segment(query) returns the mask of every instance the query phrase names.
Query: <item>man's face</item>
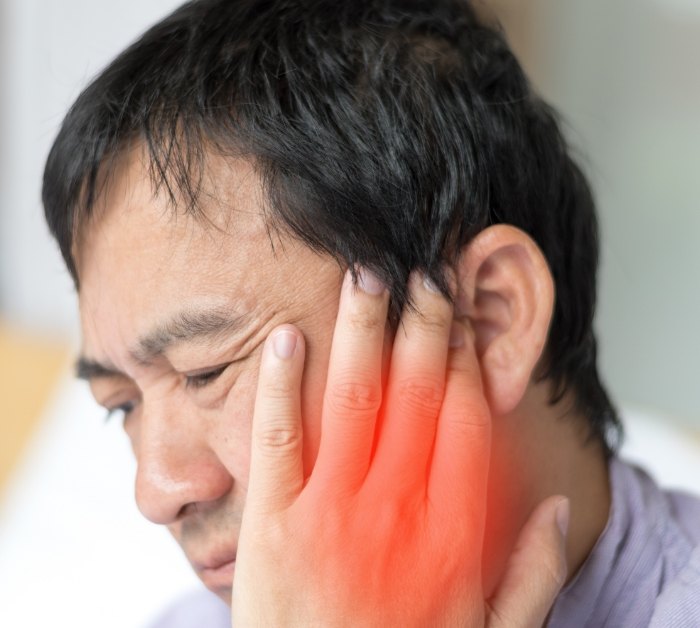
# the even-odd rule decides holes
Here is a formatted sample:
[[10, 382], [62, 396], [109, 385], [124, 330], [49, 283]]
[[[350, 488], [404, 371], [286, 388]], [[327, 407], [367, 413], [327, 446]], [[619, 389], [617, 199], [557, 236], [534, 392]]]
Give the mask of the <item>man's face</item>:
[[207, 216], [195, 218], [173, 211], [162, 194], [154, 194], [140, 151], [124, 156], [104, 192], [95, 218], [81, 235], [76, 256], [81, 284], [80, 305], [84, 341], [83, 360], [96, 400], [107, 408], [125, 408], [125, 427], [137, 459], [136, 498], [145, 517], [167, 526], [206, 585], [229, 602], [235, 552], [248, 483], [250, 436], [260, 355], [265, 338], [276, 325], [292, 322], [306, 335], [307, 353], [302, 398], [305, 467], [309, 472], [319, 443], [321, 404], [342, 276], [340, 266], [287, 237], [268, 232], [262, 216], [261, 183], [247, 162], [210, 162], [201, 205]]

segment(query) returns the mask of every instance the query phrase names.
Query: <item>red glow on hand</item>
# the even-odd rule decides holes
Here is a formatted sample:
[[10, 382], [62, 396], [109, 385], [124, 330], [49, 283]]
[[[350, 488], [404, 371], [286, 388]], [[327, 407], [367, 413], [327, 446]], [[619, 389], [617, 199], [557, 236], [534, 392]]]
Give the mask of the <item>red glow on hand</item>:
[[[453, 320], [450, 304], [413, 275], [411, 288], [418, 310], [406, 311], [394, 341], [386, 390], [382, 390], [382, 347], [389, 294], [355, 292], [348, 280], [343, 288], [323, 405], [321, 443], [311, 476], [304, 482], [299, 388], [303, 369], [303, 338], [293, 357], [275, 357], [271, 342], [265, 347], [256, 403], [249, 491], [239, 545], [233, 595], [233, 617], [235, 626], [485, 626], [487, 611], [482, 589], [482, 559], [492, 421], [482, 388], [479, 365], [469, 328]], [[545, 605], [530, 606], [541, 625], [553, 596], [545, 589]], [[524, 611], [524, 626], [535, 625]], [[514, 626], [489, 622], [488, 626]]]

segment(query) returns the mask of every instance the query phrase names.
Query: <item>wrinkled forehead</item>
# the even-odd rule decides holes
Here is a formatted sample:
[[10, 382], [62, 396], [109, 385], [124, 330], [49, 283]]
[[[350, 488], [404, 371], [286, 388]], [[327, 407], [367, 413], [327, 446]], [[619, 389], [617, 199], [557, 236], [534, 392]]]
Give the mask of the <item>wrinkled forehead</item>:
[[84, 342], [97, 353], [114, 355], [117, 360], [115, 347], [129, 346], [156, 324], [183, 311], [199, 311], [203, 308], [227, 309], [237, 315], [254, 310], [261, 302], [262, 291], [283, 282], [276, 280], [284, 268], [275, 259], [261, 205], [261, 187], [253, 168], [245, 161], [212, 160], [202, 179], [199, 196], [200, 204], [194, 211], [173, 201], [165, 187], [154, 185], [143, 152], [135, 151], [118, 159], [101, 188], [93, 216], [83, 227], [74, 252], [80, 283], [79, 299]]
[[[153, 338], [153, 331], [165, 330], [178, 337], [183, 321], [205, 320], [229, 331], [228, 320], [235, 320], [241, 335], [277, 317], [285, 321], [296, 321], [321, 309], [335, 310], [343, 272], [335, 259], [316, 251], [282, 229], [271, 228], [263, 203], [263, 189], [254, 167], [245, 160], [212, 158], [203, 178], [197, 214], [173, 203], [165, 188], [154, 186], [141, 153], [122, 160], [102, 189], [97, 210], [81, 236], [76, 259], [80, 282], [79, 299], [84, 355], [134, 375], [132, 352], [141, 339]], [[226, 314], [224, 325], [220, 325], [222, 311]]]
[[104, 238], [105, 233], [116, 232], [136, 243], [148, 235], [151, 245], [153, 236], [173, 246], [173, 239], [222, 236], [251, 237], [251, 230], [260, 231], [267, 221], [262, 184], [251, 159], [223, 157], [212, 152], [203, 156], [196, 166], [165, 172], [159, 171], [144, 143], [134, 142], [104, 161], [100, 169], [95, 186], [95, 196], [90, 212], [78, 221], [73, 238], [72, 253], [82, 286], [82, 276], [88, 270], [86, 260], [96, 241]]

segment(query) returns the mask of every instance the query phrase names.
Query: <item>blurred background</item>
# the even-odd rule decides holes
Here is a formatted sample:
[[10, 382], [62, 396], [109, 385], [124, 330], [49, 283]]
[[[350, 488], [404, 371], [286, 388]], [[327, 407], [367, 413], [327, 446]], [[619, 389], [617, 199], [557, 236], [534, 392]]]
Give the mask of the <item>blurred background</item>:
[[[181, 3], [174, 0], [0, 0], [0, 626], [144, 626], [172, 597], [196, 585], [177, 549], [164, 532], [140, 520], [131, 493], [134, 469], [126, 443], [116, 424], [106, 426], [83, 384], [72, 381], [70, 364], [79, 342], [75, 294], [56, 248], [46, 232], [40, 202], [40, 183], [44, 159], [65, 112], [87, 81], [146, 27]], [[624, 454], [642, 462], [667, 484], [700, 490], [700, 331], [700, 246], [700, 171], [700, 0], [481, 0], [484, 11], [498, 14], [518, 55], [539, 91], [562, 112], [567, 134], [596, 190], [603, 233], [603, 256], [597, 324], [603, 374], [626, 419], [629, 435]]]

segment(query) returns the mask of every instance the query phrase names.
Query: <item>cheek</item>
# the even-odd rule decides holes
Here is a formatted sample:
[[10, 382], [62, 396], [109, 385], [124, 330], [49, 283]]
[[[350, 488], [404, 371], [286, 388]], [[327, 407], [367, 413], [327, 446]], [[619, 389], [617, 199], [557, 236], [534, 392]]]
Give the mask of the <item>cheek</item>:
[[216, 434], [215, 446], [219, 458], [237, 484], [247, 487], [250, 467], [250, 450], [253, 416], [257, 382], [257, 369], [251, 369], [240, 374], [222, 406], [215, 411], [216, 415], [211, 418], [211, 428]]
[[330, 333], [327, 338], [318, 338], [311, 343], [307, 341], [306, 356], [302, 386], [301, 409], [302, 407], [304, 477], [308, 478], [312, 472], [318, 453], [321, 436], [323, 399], [327, 377], [331, 343]]
[[[321, 315], [296, 322], [304, 336], [306, 344], [306, 356], [302, 383], [301, 400], [303, 438], [303, 456], [305, 477], [309, 476], [315, 462], [320, 444], [322, 407], [335, 319], [337, 309], [330, 308]], [[238, 377], [214, 420], [219, 447], [218, 456], [237, 483], [247, 486], [249, 474], [251, 437], [260, 360], [258, 355]]]
[[[258, 364], [256, 367], [241, 374], [228, 395], [224, 404], [210, 422], [211, 428], [216, 431], [217, 453], [219, 458], [237, 483], [247, 487], [249, 474], [252, 430], [257, 384]], [[305, 476], [310, 474], [317, 456], [321, 433], [321, 411], [327, 373], [328, 354], [330, 349], [330, 340], [326, 348], [326, 343], [315, 344], [310, 351], [307, 345], [307, 357], [305, 363], [301, 394], [302, 425], [303, 433], [303, 453]]]

